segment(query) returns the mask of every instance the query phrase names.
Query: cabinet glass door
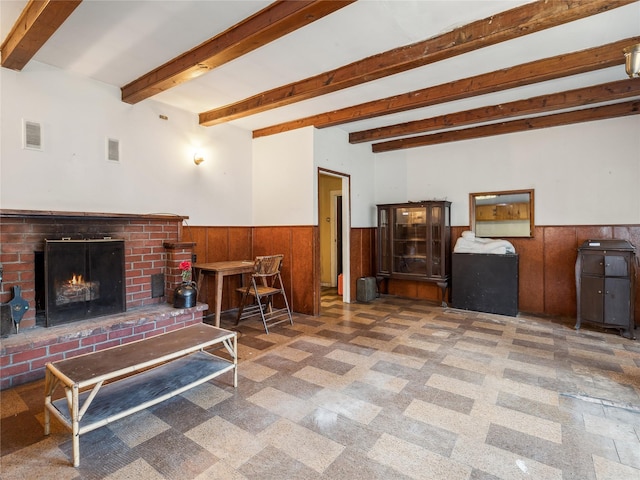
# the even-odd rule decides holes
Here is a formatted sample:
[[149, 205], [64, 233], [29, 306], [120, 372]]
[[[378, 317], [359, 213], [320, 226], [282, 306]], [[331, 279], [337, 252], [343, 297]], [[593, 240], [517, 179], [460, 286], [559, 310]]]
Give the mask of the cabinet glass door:
[[443, 215], [442, 206], [431, 206], [430, 210], [431, 222], [431, 235], [430, 239], [431, 257], [431, 276], [443, 276], [443, 257], [442, 233], [443, 225], [442, 226]]
[[391, 271], [391, 249], [390, 240], [391, 234], [389, 217], [390, 213], [389, 209], [385, 208], [380, 208], [378, 214], [378, 231], [379, 239], [378, 272], [384, 274], [389, 274]]
[[396, 208], [394, 218], [393, 258], [394, 262], [394, 273], [426, 275], [427, 271], [427, 259], [426, 244], [427, 226], [426, 211], [424, 207], [411, 207], [407, 208]]

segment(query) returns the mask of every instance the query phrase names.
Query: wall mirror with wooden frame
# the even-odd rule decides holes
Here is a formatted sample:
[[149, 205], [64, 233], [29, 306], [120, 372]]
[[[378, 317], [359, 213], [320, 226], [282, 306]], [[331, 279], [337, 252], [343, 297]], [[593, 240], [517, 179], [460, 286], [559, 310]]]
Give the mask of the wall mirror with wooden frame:
[[470, 193], [470, 225], [476, 237], [534, 237], [534, 189], [474, 193]]

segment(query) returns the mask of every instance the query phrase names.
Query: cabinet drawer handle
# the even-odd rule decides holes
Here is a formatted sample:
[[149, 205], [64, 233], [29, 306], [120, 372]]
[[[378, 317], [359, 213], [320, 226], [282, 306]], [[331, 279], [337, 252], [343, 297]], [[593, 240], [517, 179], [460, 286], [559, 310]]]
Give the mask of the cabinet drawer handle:
[[602, 291], [600, 290], [599, 289], [598, 294], [602, 294]]

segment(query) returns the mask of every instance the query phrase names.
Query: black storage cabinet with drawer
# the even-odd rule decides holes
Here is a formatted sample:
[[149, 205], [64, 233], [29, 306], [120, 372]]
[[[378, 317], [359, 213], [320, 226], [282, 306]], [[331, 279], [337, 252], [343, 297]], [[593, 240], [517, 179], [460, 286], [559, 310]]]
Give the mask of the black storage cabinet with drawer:
[[576, 280], [577, 320], [575, 328], [579, 329], [583, 321], [598, 325], [603, 328], [616, 329], [625, 337], [635, 339], [635, 324], [634, 313], [636, 264], [635, 247], [627, 240], [608, 239], [604, 240], [586, 240], [578, 250], [575, 270]]

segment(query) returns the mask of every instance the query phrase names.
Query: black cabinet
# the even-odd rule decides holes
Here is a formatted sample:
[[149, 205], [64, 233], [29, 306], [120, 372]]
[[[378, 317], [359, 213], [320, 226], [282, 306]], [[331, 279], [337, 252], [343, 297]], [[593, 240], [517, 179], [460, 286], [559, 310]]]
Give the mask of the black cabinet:
[[450, 275], [451, 245], [450, 201], [431, 201], [378, 205], [377, 268], [377, 276], [384, 278], [424, 281], [437, 283], [442, 290], [443, 305], [446, 297], [446, 291]]
[[518, 254], [492, 254], [454, 253], [452, 260], [452, 304], [454, 308], [513, 316], [518, 315]]
[[588, 322], [596, 324], [604, 328], [618, 329], [622, 335], [628, 338], [635, 338], [634, 302], [635, 284], [635, 247], [626, 240], [586, 240], [578, 250], [576, 265], [577, 320], [576, 329], [580, 328], [582, 322]]

